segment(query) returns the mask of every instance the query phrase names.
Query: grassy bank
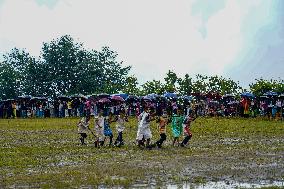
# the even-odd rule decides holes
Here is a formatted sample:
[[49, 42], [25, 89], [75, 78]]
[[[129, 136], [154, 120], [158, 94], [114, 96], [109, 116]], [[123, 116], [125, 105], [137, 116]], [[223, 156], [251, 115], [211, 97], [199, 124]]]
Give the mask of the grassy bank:
[[[147, 186], [163, 186], [167, 184], [188, 182], [193, 183], [200, 183], [223, 180], [244, 182], [275, 181], [284, 180], [284, 122], [266, 121], [254, 119], [236, 119], [198, 118], [192, 126], [193, 137], [187, 148], [171, 147], [172, 138], [168, 127], [168, 138], [163, 149], [142, 150], [136, 147], [134, 143], [136, 135], [136, 121], [131, 119], [124, 134], [125, 146], [120, 148], [105, 147], [98, 149], [93, 146], [94, 138], [89, 134], [87, 140], [88, 146], [81, 146], [79, 142], [76, 124], [79, 119], [28, 119], [0, 120], [0, 187], [36, 187], [47, 188], [95, 186], [102, 185], [109, 187], [114, 186], [136, 187]], [[153, 141], [159, 138], [154, 123], [152, 123]], [[114, 133], [116, 138], [115, 128]]]

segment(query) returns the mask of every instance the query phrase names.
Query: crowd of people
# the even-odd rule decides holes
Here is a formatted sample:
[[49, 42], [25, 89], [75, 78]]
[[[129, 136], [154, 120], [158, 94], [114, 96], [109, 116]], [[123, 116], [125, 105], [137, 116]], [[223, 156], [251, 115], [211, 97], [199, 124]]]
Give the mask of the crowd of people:
[[182, 106], [184, 113], [190, 109], [194, 109], [194, 113], [198, 116], [232, 116], [248, 117], [265, 116], [271, 118], [283, 118], [283, 95], [254, 97], [251, 93], [244, 93], [239, 100], [233, 95], [224, 95], [222, 96], [216, 93], [202, 94], [194, 94], [194, 96], [182, 96], [180, 97], [173, 93], [167, 93], [168, 95], [161, 96], [153, 94], [151, 94], [141, 97], [124, 94], [111, 95], [103, 94], [88, 97], [80, 95], [68, 97], [66, 96], [59, 96], [52, 100], [48, 98], [39, 97], [21, 96], [16, 99], [0, 100], [0, 118], [42, 118], [57, 117], [61, 118], [68, 117], [81, 117], [87, 114], [97, 116], [100, 110], [104, 111], [104, 115], [111, 113], [116, 115], [121, 106], [125, 108], [127, 116], [138, 116], [142, 111], [143, 102], [147, 101], [150, 102], [150, 108], [159, 114], [160, 114], [164, 108], [170, 115], [177, 106], [178, 105]]
[[[283, 95], [276, 94], [257, 97], [250, 93], [242, 93], [239, 99], [233, 95], [224, 95], [222, 96], [217, 93], [199, 94], [194, 94], [191, 96], [179, 96], [174, 93], [167, 93], [162, 96], [154, 94], [150, 94], [142, 97], [124, 94], [117, 94], [113, 95], [103, 94], [87, 96], [80, 95], [68, 97], [66, 96], [58, 96], [52, 100], [47, 98], [26, 96], [21, 96], [16, 99], [9, 99], [0, 102], [0, 118], [52, 118], [57, 117], [61, 118], [70, 117], [81, 117], [78, 126], [78, 132], [80, 135], [80, 141], [82, 145], [86, 144], [87, 133], [91, 133], [95, 138], [95, 146], [98, 147], [104, 146], [108, 137], [110, 146], [120, 146], [124, 145], [123, 134], [125, 130], [125, 122], [127, 122], [129, 117], [137, 117], [138, 128], [136, 140], [139, 147], [151, 148], [156, 147], [161, 148], [164, 142], [167, 138], [167, 125], [169, 125], [174, 138], [172, 142], [173, 146], [177, 145], [183, 147], [187, 145], [192, 136], [190, 129], [190, 125], [196, 118], [201, 116], [248, 117], [265, 116], [271, 119], [283, 119]], [[150, 125], [153, 120], [157, 122], [160, 139], [151, 144], [152, 135]], [[116, 125], [116, 138], [113, 143], [114, 134], [110, 126], [113, 121]], [[90, 123], [91, 117], [94, 117], [94, 127], [90, 128]], [[182, 142], [178, 140], [184, 135]]]

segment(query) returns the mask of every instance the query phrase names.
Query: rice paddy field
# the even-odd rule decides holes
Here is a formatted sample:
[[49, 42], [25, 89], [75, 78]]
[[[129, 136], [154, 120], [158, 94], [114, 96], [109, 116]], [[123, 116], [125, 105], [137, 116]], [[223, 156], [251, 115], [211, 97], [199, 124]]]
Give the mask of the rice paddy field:
[[[224, 188], [284, 188], [284, 122], [258, 119], [224, 118], [198, 118], [192, 125], [193, 136], [188, 146], [184, 148], [171, 146], [172, 138], [169, 126], [167, 130], [168, 138], [162, 149], [155, 148], [150, 150], [138, 148], [135, 144], [135, 140], [137, 128], [137, 121], [131, 118], [124, 133], [125, 147], [110, 147], [94, 148], [94, 137], [89, 133], [87, 139], [87, 145], [81, 146], [77, 132], [77, 123], [80, 118], [45, 119], [0, 119], [0, 188], [215, 188], [220, 188], [219, 183], [224, 183]], [[151, 126], [153, 135], [152, 141], [160, 139], [154, 121]], [[112, 125], [115, 139], [117, 135], [114, 129], [115, 125]], [[93, 128], [93, 120], [91, 120], [91, 128]]]

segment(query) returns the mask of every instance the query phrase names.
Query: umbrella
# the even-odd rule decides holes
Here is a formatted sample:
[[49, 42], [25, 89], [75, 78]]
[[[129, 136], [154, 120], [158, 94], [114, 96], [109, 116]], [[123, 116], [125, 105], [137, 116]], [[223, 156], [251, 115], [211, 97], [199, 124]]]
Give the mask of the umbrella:
[[21, 95], [23, 96], [18, 96], [18, 99], [27, 99], [28, 100], [32, 98], [32, 96], [30, 95]]
[[137, 96], [133, 95], [129, 95], [126, 99], [127, 102], [138, 101], [139, 99]]
[[278, 95], [277, 92], [269, 91], [265, 93], [262, 95], [268, 96], [272, 96], [270, 97], [274, 96], [277, 96]]
[[118, 94], [114, 94], [111, 96], [118, 96], [123, 98], [124, 100], [127, 99], [127, 98], [129, 95], [125, 93], [122, 93]]
[[193, 96], [189, 96], [185, 95], [181, 97], [181, 99], [190, 101], [193, 100]]
[[111, 101], [107, 98], [102, 98], [97, 102], [102, 103], [110, 103]]
[[247, 92], [243, 92], [241, 95], [243, 97], [247, 97], [252, 98], [256, 97], [251, 93]]
[[148, 97], [149, 96], [146, 96], [142, 97], [142, 100], [147, 101], [152, 101], [152, 98]]
[[97, 94], [97, 98], [101, 99], [102, 98], [109, 98], [111, 96], [109, 94], [105, 93], [100, 93], [102, 94]]
[[[152, 93], [153, 94], [149, 94], [145, 96], [147, 98], [151, 100], [154, 100], [159, 97], [159, 95]], [[144, 96], [143, 99], [145, 99]]]
[[71, 99], [69, 97], [64, 95], [61, 95], [57, 97], [59, 100], [66, 101]]
[[125, 101], [124, 98], [123, 98], [120, 96], [113, 96], [112, 95], [111, 100], [115, 101], [124, 102]]
[[76, 94], [78, 95], [73, 95], [69, 97], [71, 98], [80, 98], [87, 99], [87, 97], [81, 94]]
[[165, 92], [164, 97], [169, 98], [176, 98], [179, 96], [175, 93], [168, 93], [170, 92], [166, 93]]
[[268, 96], [260, 96], [259, 98], [262, 100], [266, 100], [269, 99]]
[[43, 97], [33, 97], [29, 100], [34, 101], [47, 101], [47, 98]]
[[240, 103], [237, 101], [232, 101], [227, 104], [229, 105], [234, 105]]
[[223, 95], [223, 98], [231, 98], [236, 97], [232, 94], [227, 94]]

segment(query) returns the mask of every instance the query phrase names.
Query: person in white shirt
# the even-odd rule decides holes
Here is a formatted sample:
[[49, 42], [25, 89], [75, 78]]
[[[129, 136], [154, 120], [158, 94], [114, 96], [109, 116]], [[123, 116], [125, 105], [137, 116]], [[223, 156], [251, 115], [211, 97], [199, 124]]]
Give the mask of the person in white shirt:
[[81, 143], [82, 145], [86, 145], [85, 141], [84, 141], [86, 137], [87, 139], [87, 133], [89, 125], [89, 120], [86, 119], [86, 117], [83, 117], [79, 122], [77, 126], [78, 126], [78, 135], [79, 133], [81, 137], [80, 138]]
[[138, 116], [138, 125], [137, 138], [136, 138], [138, 142], [138, 146], [141, 147], [145, 146], [144, 143], [145, 140], [146, 142], [146, 146], [147, 148], [151, 148], [150, 143], [151, 137], [152, 139], [152, 134], [150, 128], [150, 122], [155, 119], [150, 115], [149, 108], [150, 107], [144, 107], [144, 111]]

